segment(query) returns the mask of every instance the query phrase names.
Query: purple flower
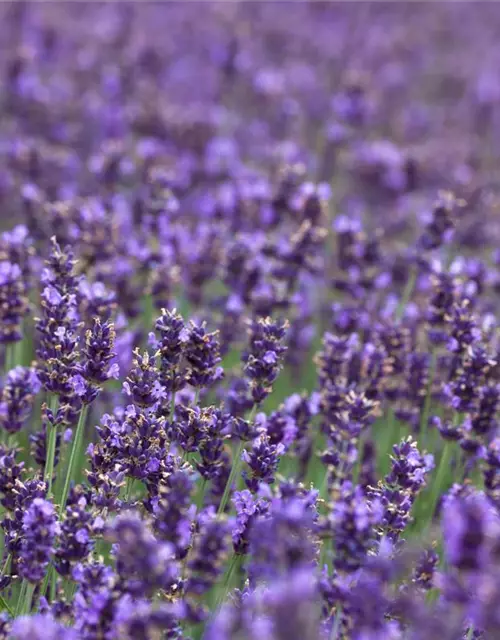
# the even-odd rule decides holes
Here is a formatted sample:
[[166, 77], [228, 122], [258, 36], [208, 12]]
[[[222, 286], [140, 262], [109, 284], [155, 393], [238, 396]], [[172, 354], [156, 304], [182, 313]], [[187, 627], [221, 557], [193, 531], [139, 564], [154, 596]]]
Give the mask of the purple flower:
[[137, 407], [147, 408], [151, 407], [165, 397], [165, 391], [159, 381], [159, 373], [154, 361], [146, 351], [142, 356], [138, 350], [134, 352], [135, 357], [132, 368], [123, 385], [123, 389], [126, 394]]
[[242, 355], [245, 375], [251, 380], [252, 394], [255, 403], [260, 404], [272, 390], [272, 385], [275, 381], [281, 367], [281, 360], [286, 348], [283, 344], [287, 329], [287, 323], [274, 323], [270, 317], [250, 322], [248, 327], [249, 339], [249, 347]]
[[18, 366], [8, 373], [1, 395], [0, 402], [0, 426], [4, 428], [8, 433], [15, 433], [21, 430], [31, 413], [34, 401], [34, 397], [40, 390], [41, 384], [34, 368], [26, 368]]
[[185, 591], [188, 597], [196, 598], [206, 593], [212, 585], [216, 583], [220, 576], [229, 550], [231, 525], [227, 520], [217, 518], [212, 511], [201, 513], [199, 525], [200, 530], [195, 539], [195, 543], [190, 558], [187, 563], [188, 575], [185, 585]]
[[186, 381], [191, 385], [196, 388], [208, 387], [221, 378], [223, 374], [222, 368], [217, 366], [221, 360], [220, 355], [220, 347], [217, 338], [217, 332], [207, 333], [203, 323], [200, 327], [191, 322], [188, 331], [188, 339], [186, 343], [185, 352], [184, 356], [188, 365], [188, 369], [186, 375]]
[[93, 533], [92, 528], [93, 516], [87, 509], [87, 504], [86, 499], [82, 496], [75, 495], [75, 490], [69, 494], [69, 504], [65, 511], [60, 530], [59, 539], [54, 562], [56, 569], [60, 575], [67, 577], [71, 575], [72, 568], [79, 562], [86, 560], [90, 554], [94, 546], [94, 541], [91, 537]]
[[249, 537], [250, 529], [252, 524], [258, 516], [266, 512], [268, 507], [266, 501], [255, 497], [249, 490], [245, 490], [238, 492], [234, 492], [232, 499], [236, 512], [236, 520], [232, 532], [233, 546], [236, 553], [241, 554], [247, 553], [249, 545]]
[[27, 283], [23, 274], [19, 266], [6, 261], [0, 261], [0, 343], [8, 344], [21, 340], [23, 334], [22, 325], [25, 317], [29, 309], [29, 303], [27, 295]]
[[78, 635], [76, 631], [55, 620], [50, 614], [37, 614], [32, 616], [22, 616], [15, 619], [12, 626], [10, 637], [20, 640], [78, 640]]
[[77, 372], [72, 379], [73, 390], [82, 400], [83, 404], [89, 404], [95, 400], [100, 392], [103, 383], [113, 377], [117, 379], [119, 372], [118, 363], [111, 363], [115, 357], [114, 346], [116, 336], [113, 323], [107, 322], [102, 324], [99, 318], [94, 318], [93, 327], [87, 331], [81, 355], [82, 357], [76, 368]]
[[114, 542], [113, 553], [116, 560], [116, 570], [125, 591], [136, 597], [152, 596], [156, 590], [161, 589], [167, 592], [174, 586], [178, 576], [178, 568], [174, 558], [173, 549], [170, 544], [158, 541], [146, 525], [136, 514], [129, 513], [116, 517], [108, 531], [108, 537]]
[[159, 488], [158, 497], [155, 501], [153, 509], [154, 518], [154, 528], [157, 535], [160, 539], [172, 544], [177, 558], [182, 560], [187, 554], [191, 539], [193, 520], [193, 511], [191, 499], [194, 488], [194, 483], [192, 478], [186, 471], [179, 469], [168, 475], [165, 484]]
[[175, 391], [182, 386], [182, 377], [179, 368], [181, 359], [189, 339], [189, 333], [181, 316], [174, 311], [162, 310], [162, 315], [156, 320], [155, 329], [159, 337], [154, 347], [159, 350], [160, 358], [160, 378], [161, 382], [166, 389], [170, 391]]
[[487, 567], [492, 560], [492, 554], [497, 544], [498, 537], [500, 533], [500, 521], [498, 513], [486, 496], [478, 492], [474, 492], [464, 497], [450, 497], [445, 500], [443, 506], [443, 518], [442, 525], [446, 559], [451, 566], [464, 571], [480, 571]]
[[253, 443], [250, 451], [244, 450], [242, 454], [242, 458], [247, 464], [251, 473], [243, 472], [243, 477], [248, 488], [252, 491], [257, 491], [260, 482], [264, 482], [268, 484], [273, 484], [280, 457], [286, 449], [282, 443], [275, 444], [271, 444], [269, 436], [265, 435], [260, 435]]
[[346, 481], [342, 486], [338, 497], [333, 504], [331, 512], [328, 518], [332, 533], [335, 552], [334, 557], [334, 565], [338, 570], [350, 572], [356, 571], [363, 563], [375, 539], [376, 528], [382, 520], [383, 512], [382, 506], [379, 500], [367, 499], [361, 488]]
[[23, 518], [23, 537], [20, 561], [20, 573], [22, 577], [34, 583], [40, 582], [43, 578], [54, 550], [55, 537], [59, 532], [59, 525], [53, 504], [41, 498], [35, 498], [27, 510]]

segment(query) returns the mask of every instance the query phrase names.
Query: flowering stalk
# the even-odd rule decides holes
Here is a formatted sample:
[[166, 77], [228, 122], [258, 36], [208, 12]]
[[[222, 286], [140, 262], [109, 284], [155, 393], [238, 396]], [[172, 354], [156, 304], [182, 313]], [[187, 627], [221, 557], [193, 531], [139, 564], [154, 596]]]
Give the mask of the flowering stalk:
[[86, 404], [80, 412], [76, 432], [73, 440], [63, 489], [59, 506], [59, 512], [61, 515], [66, 506], [70, 485], [72, 479], [75, 473], [76, 462], [80, 459], [81, 450], [83, 441], [83, 437], [88, 410], [88, 406]]
[[48, 438], [47, 453], [44, 476], [44, 479], [47, 484], [47, 495], [50, 496], [52, 491], [52, 487], [57, 437], [58, 426], [57, 428], [56, 414], [58, 405], [58, 400], [57, 396], [53, 395], [50, 402], [50, 408], [52, 412], [53, 422], [49, 420], [48, 423]]
[[223, 495], [220, 502], [217, 514], [220, 515], [224, 512], [228, 502], [232, 485], [235, 479], [239, 473], [241, 468], [242, 459], [242, 455], [245, 444], [243, 440], [240, 440], [235, 451], [234, 458], [230, 474], [225, 487]]
[[424, 404], [419, 427], [419, 436], [423, 447], [425, 442], [429, 419], [432, 399], [432, 392], [433, 382], [437, 364], [437, 352], [435, 347], [434, 347], [431, 354], [431, 359], [428, 376], [429, 376]]

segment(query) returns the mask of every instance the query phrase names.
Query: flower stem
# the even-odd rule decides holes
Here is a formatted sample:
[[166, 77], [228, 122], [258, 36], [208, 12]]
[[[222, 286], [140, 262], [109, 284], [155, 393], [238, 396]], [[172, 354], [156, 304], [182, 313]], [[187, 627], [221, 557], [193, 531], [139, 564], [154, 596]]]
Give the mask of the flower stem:
[[[49, 421], [49, 426], [48, 443], [46, 455], [46, 459], [44, 479], [47, 484], [47, 495], [50, 496], [52, 491], [52, 486], [57, 438], [57, 424], [53, 424]], [[56, 420], [56, 416], [58, 404], [58, 400], [57, 396], [52, 396], [50, 403], [50, 408], [52, 412], [54, 421]]]
[[226, 484], [225, 488], [218, 510], [217, 514], [219, 515], [223, 514], [227, 504], [232, 485], [236, 477], [239, 472], [241, 465], [241, 455], [243, 451], [244, 446], [244, 442], [240, 441], [235, 452], [233, 464], [231, 470], [230, 475]]
[[233, 557], [226, 573], [222, 589], [220, 591], [220, 595], [217, 601], [216, 610], [220, 609], [224, 602], [230, 589], [231, 584], [233, 575], [238, 568], [240, 567], [244, 557], [240, 554], [235, 554]]
[[439, 498], [442, 493], [444, 481], [449, 468], [451, 457], [453, 442], [449, 441], [445, 441], [445, 442], [437, 472], [433, 485], [430, 510], [429, 511], [431, 521], [432, 521]]
[[437, 355], [435, 347], [431, 354], [431, 359], [428, 376], [428, 380], [425, 400], [420, 422], [420, 438], [423, 445], [426, 437], [426, 432], [428, 425], [430, 410], [432, 399], [432, 389], [437, 363]]
[[413, 292], [415, 286], [418, 273], [416, 266], [412, 266], [411, 270], [400, 301], [396, 310], [395, 316], [397, 321], [399, 321], [403, 318], [406, 307], [410, 299]]
[[70, 457], [66, 474], [66, 477], [60, 503], [60, 514], [64, 511], [69, 493], [70, 484], [75, 471], [75, 464], [79, 459], [83, 440], [83, 436], [88, 409], [88, 406], [84, 406], [81, 411], [79, 416], [78, 423], [71, 449]]
[[27, 581], [23, 579], [18, 597], [15, 613], [15, 618], [22, 614], [23, 608], [25, 604], [25, 600], [27, 587]]

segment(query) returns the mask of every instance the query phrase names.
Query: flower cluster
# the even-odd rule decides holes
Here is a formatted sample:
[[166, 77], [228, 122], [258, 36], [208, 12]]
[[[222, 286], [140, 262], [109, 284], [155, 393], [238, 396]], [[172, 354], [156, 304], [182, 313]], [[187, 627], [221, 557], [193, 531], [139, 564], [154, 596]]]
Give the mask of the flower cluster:
[[0, 640], [286, 640], [488, 640], [500, 637], [500, 201], [495, 172], [499, 159], [498, 7], [466, 3], [398, 4], [304, 2], [208, 3], [83, 3], [80, 7], [24, 2], [0, 4], [0, 161]]

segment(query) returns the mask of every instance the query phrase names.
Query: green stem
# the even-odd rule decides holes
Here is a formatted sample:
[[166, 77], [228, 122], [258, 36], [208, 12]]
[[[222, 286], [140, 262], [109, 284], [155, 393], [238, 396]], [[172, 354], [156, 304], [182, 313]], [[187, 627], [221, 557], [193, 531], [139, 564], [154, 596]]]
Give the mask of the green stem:
[[129, 502], [132, 493], [133, 487], [135, 480], [135, 478], [129, 476], [126, 481], [125, 496], [124, 495], [125, 502]]
[[437, 363], [437, 353], [435, 347], [431, 354], [431, 360], [429, 370], [429, 374], [425, 400], [420, 422], [420, 437], [422, 444], [424, 444], [429, 418], [432, 399], [432, 390]]
[[193, 404], [194, 407], [198, 406], [200, 394], [200, 390], [198, 387], [195, 392], [195, 394]]
[[[231, 487], [241, 467], [241, 455], [245, 445], [244, 441], [240, 441], [235, 452], [232, 468], [223, 494], [222, 499], [217, 512], [217, 515], [221, 515], [224, 511], [226, 507], [231, 489]], [[248, 422], [252, 422], [254, 420], [257, 409], [257, 405], [254, 405], [248, 416]]]
[[12, 618], [16, 617], [14, 612], [6, 600], [0, 594], [0, 606], [2, 610], [6, 610], [10, 616]]
[[71, 449], [70, 457], [66, 474], [66, 477], [60, 503], [60, 515], [64, 511], [69, 493], [70, 484], [75, 472], [75, 463], [79, 460], [83, 438], [86, 419], [88, 411], [88, 406], [84, 406], [80, 413], [77, 427]]
[[15, 367], [16, 353], [16, 343], [9, 343], [6, 348], [5, 357], [5, 370], [7, 374], [10, 371]]
[[449, 441], [445, 441], [445, 442], [435, 480], [434, 479], [431, 501], [431, 507], [429, 511], [431, 521], [432, 521], [439, 498], [442, 493], [444, 481], [448, 472], [451, 459], [451, 455], [453, 446], [453, 442]]
[[36, 585], [28, 582], [25, 593], [24, 602], [23, 613], [27, 615], [31, 612], [33, 596], [36, 586]]
[[[57, 424], [53, 424], [49, 421], [49, 428], [47, 452], [44, 479], [47, 484], [47, 495], [50, 497], [52, 490], [52, 485], [54, 470], [55, 455], [57, 439]], [[50, 403], [50, 407], [52, 411], [54, 420], [56, 420], [56, 416], [58, 404], [58, 400], [57, 396], [53, 396]]]
[[226, 573], [222, 589], [219, 597], [217, 601], [216, 610], [220, 609], [224, 602], [230, 589], [232, 578], [236, 570], [240, 567], [243, 560], [243, 556], [239, 554], [235, 554], [233, 557]]
[[196, 503], [198, 508], [201, 509], [203, 505], [203, 502], [204, 494], [207, 482], [206, 478], [203, 478], [199, 488], [198, 497]]
[[28, 582], [24, 579], [21, 585], [21, 588], [18, 596], [18, 600], [16, 605], [15, 616], [16, 617], [20, 616], [23, 612], [23, 608], [25, 607], [25, 602]]
[[220, 515], [224, 513], [229, 497], [232, 485], [236, 477], [239, 472], [241, 465], [241, 455], [243, 451], [244, 447], [244, 442], [240, 441], [235, 452], [233, 464], [231, 470], [230, 475], [226, 484], [224, 492], [218, 510], [217, 514]]
[[341, 625], [342, 609], [339, 607], [336, 612], [334, 623], [331, 630], [330, 639], [333, 640], [337, 640], [339, 637]]
[[[174, 389], [172, 392], [170, 414], [169, 418], [170, 424], [173, 424], [175, 412], [175, 401], [176, 393]], [[174, 385], [175, 383], [175, 374], [174, 376]]]
[[416, 266], [412, 267], [400, 301], [396, 310], [395, 316], [397, 321], [400, 321], [403, 317], [406, 307], [410, 299], [414, 289], [416, 282], [418, 272]]

